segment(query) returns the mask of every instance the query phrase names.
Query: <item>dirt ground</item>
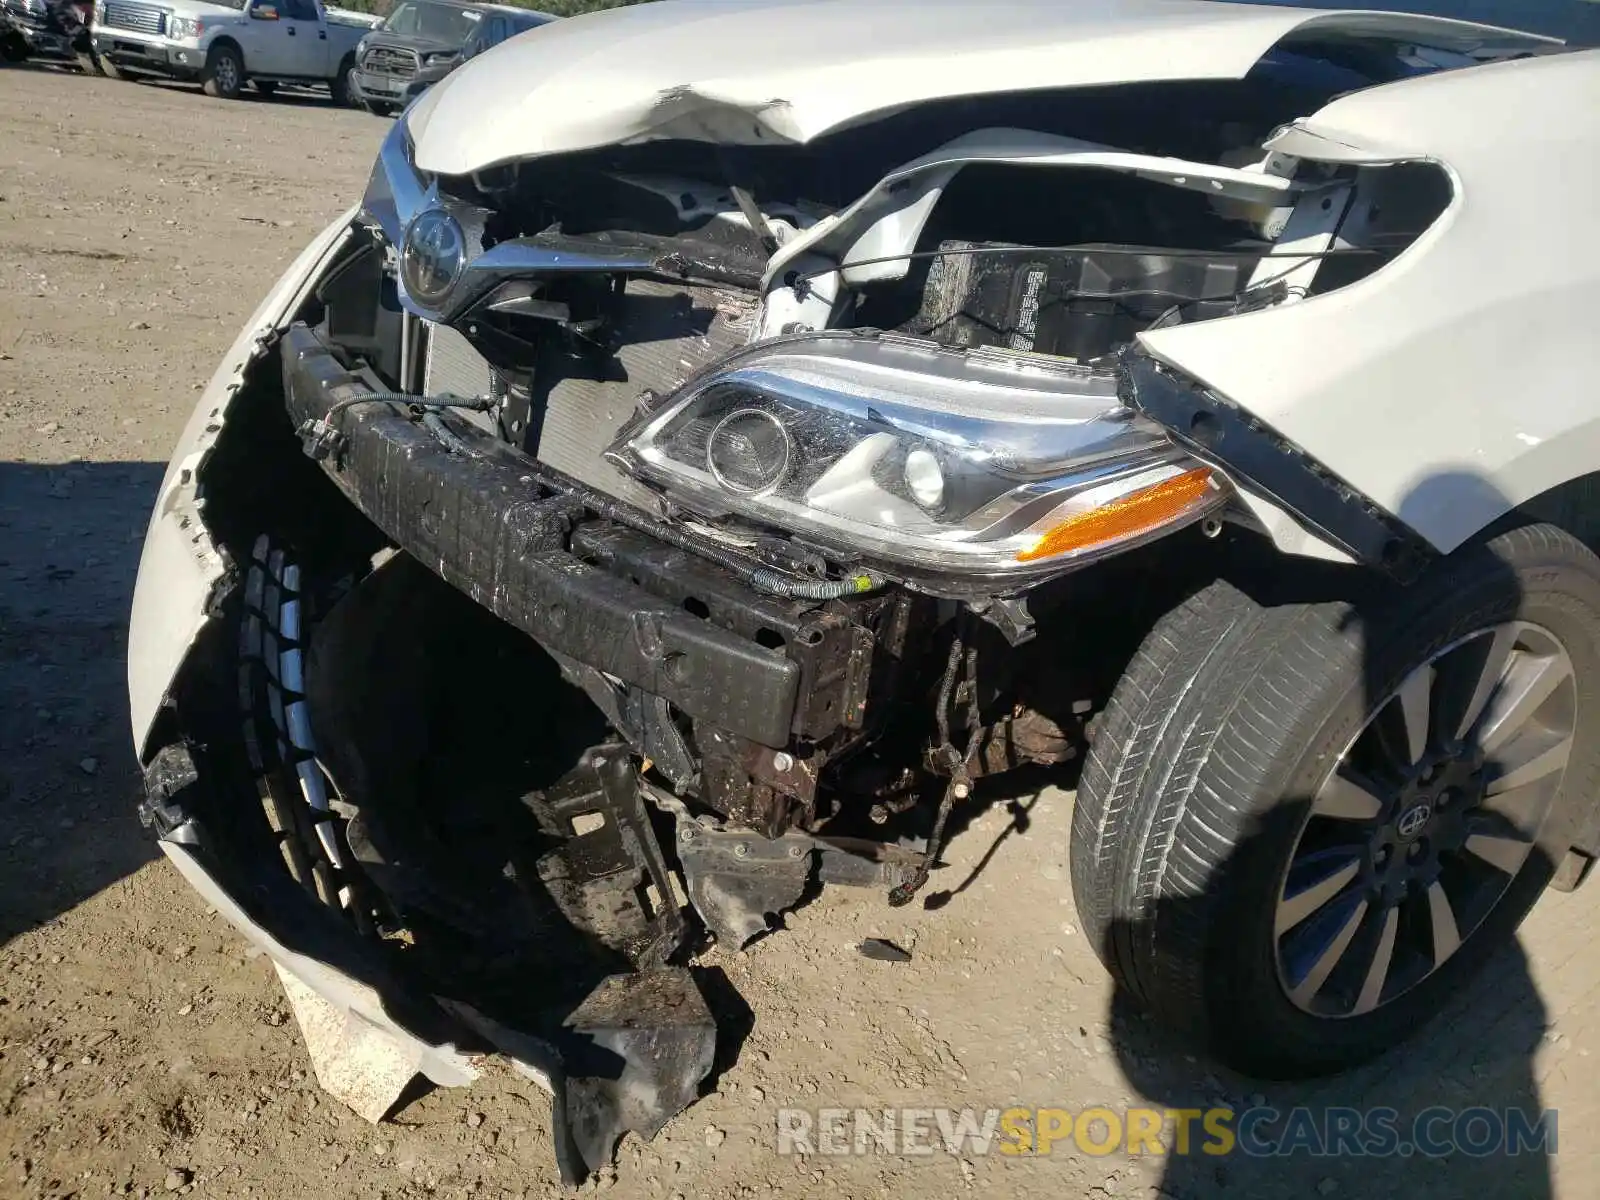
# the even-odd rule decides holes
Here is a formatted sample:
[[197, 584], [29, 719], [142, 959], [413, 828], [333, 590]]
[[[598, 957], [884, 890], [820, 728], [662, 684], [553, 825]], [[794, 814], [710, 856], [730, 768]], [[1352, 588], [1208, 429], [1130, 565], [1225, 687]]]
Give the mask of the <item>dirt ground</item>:
[[[122, 83], [24, 68], [0, 70], [0, 940], [0, 1197], [167, 1195], [298, 1197], [542, 1196], [558, 1194], [545, 1095], [504, 1070], [468, 1090], [432, 1090], [374, 1128], [319, 1091], [270, 965], [190, 893], [139, 827], [123, 677], [124, 629], [143, 527], [161, 467], [202, 383], [256, 301], [305, 240], [358, 195], [387, 122], [315, 100], [218, 102], [189, 87]], [[1236, 1079], [1175, 1045], [1117, 1001], [1075, 923], [1064, 866], [1071, 793], [1054, 790], [993, 804], [957, 835], [931, 888], [955, 893], [943, 907], [890, 910], [875, 892], [826, 893], [745, 954], [709, 954], [744, 996], [754, 1021], [728, 1016], [716, 1089], [647, 1144], [631, 1137], [592, 1188], [645, 1197], [1014, 1195], [1149, 1197], [1591, 1197], [1599, 1193], [1600, 972], [1588, 933], [1596, 892], [1548, 896], [1488, 978], [1404, 1049], [1359, 1073], [1303, 1086]], [[780, 1156], [774, 1127], [778, 1107], [1275, 1106], [1558, 1108], [1558, 1153], [1515, 1158], [1097, 1157], [1060, 1148], [1052, 1156]], [[887, 937], [912, 951], [907, 963], [870, 961], [855, 950], [863, 935]]]

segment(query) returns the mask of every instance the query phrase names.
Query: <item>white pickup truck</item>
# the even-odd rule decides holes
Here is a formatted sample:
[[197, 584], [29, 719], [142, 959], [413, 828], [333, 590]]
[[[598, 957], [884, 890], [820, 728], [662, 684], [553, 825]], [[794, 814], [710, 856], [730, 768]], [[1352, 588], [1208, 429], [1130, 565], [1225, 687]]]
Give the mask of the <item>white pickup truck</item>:
[[132, 0], [96, 0], [90, 38], [97, 64], [112, 78], [131, 72], [202, 81], [207, 96], [234, 99], [247, 81], [267, 96], [281, 83], [327, 85], [336, 104], [348, 104], [358, 42], [382, 19], [365, 14], [325, 9], [319, 0], [166, 0], [156, 5]]

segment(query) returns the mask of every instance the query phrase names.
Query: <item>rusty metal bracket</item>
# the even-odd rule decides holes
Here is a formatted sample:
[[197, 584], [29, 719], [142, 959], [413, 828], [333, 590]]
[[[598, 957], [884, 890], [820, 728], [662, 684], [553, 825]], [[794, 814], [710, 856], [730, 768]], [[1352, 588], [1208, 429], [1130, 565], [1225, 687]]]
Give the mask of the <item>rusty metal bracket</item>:
[[794, 829], [777, 838], [766, 838], [753, 831], [710, 827], [685, 814], [678, 815], [677, 849], [690, 902], [721, 943], [738, 949], [769, 930], [769, 919], [799, 904], [814, 873], [821, 881], [849, 886], [894, 888], [913, 875], [920, 856], [877, 844], [844, 839], [823, 840]]

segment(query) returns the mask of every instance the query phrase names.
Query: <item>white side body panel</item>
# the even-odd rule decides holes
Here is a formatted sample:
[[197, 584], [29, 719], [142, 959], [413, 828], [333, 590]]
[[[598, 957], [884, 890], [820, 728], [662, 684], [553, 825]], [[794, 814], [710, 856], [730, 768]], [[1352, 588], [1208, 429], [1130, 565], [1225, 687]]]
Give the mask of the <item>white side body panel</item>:
[[1345, 97], [1278, 135], [1271, 149], [1309, 159], [1351, 163], [1435, 160], [1451, 172], [1457, 196], [1444, 217], [1396, 261], [1359, 283], [1325, 295], [1234, 318], [1141, 335], [1149, 351], [1252, 412], [1446, 552], [1505, 512], [1564, 481], [1600, 469], [1600, 347], [1594, 305], [1600, 290], [1600, 51], [1509, 62], [1405, 82]]

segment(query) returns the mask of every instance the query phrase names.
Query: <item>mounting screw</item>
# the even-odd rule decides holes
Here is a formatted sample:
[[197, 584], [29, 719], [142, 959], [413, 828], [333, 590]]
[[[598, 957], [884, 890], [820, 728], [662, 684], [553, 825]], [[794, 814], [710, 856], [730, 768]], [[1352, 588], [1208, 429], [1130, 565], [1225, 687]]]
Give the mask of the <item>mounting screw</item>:
[[772, 764], [775, 771], [782, 773], [786, 773], [794, 767], [794, 757], [786, 751], [778, 751], [773, 755]]
[[685, 843], [691, 843], [695, 838], [695, 831], [693, 827], [686, 827], [680, 831], [679, 840]]
[[749, 853], [748, 845], [744, 843], [737, 843], [733, 849], [733, 853], [736, 858], [743, 859], [748, 857]]
[[969, 783], [963, 782], [956, 782], [952, 788], [952, 793], [955, 798], [964, 800], [970, 796], [971, 792], [971, 787]]
[[789, 847], [788, 854], [790, 858], [798, 859], [804, 856], [805, 850], [804, 846], [797, 844]]

